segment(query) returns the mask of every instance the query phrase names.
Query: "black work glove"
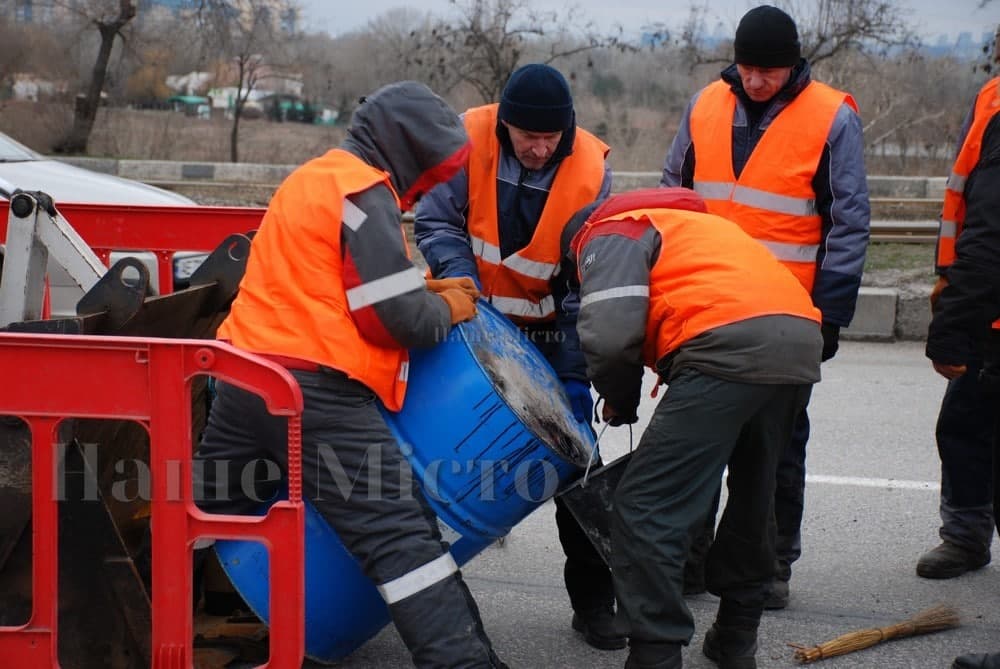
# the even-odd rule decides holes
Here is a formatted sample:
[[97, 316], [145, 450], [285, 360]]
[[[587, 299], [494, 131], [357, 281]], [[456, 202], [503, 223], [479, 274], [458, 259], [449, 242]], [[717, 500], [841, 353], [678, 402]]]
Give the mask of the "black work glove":
[[[616, 427], [627, 424], [630, 425], [638, 421], [638, 417], [634, 410], [630, 413], [620, 413], [605, 401], [603, 401], [601, 412], [601, 418], [612, 427]], [[602, 398], [598, 401], [604, 400]]]
[[839, 340], [840, 326], [833, 325], [825, 322], [821, 324], [821, 332], [823, 340], [823, 345], [821, 359], [824, 362], [834, 357], [839, 347]]

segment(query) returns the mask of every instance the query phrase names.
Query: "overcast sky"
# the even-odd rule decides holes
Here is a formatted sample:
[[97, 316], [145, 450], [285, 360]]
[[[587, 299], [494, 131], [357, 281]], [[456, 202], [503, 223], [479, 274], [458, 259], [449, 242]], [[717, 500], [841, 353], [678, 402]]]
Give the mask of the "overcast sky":
[[[684, 21], [691, 5], [691, 0], [575, 0], [531, 0], [531, 5], [543, 10], [556, 10], [564, 14], [567, 6], [577, 7], [586, 18], [598, 24], [619, 24], [628, 31], [637, 31], [644, 25], [659, 21], [673, 27]], [[985, 8], [979, 8], [980, 0], [898, 0], [899, 6], [908, 12], [913, 26], [922, 37], [927, 38], [944, 33], [953, 38], [963, 31], [970, 31], [976, 40], [983, 31], [992, 32], [1000, 20], [1000, 0], [991, 0]], [[304, 10], [304, 24], [309, 31], [326, 31], [336, 36], [365, 26], [367, 22], [395, 7], [409, 7], [447, 17], [450, 8], [448, 0], [422, 0], [418, 2], [405, 2], [398, 0], [299, 0]], [[704, 0], [698, 4], [706, 4], [712, 8], [708, 11], [710, 31], [719, 22], [730, 33], [746, 9], [761, 3], [750, 0]]]

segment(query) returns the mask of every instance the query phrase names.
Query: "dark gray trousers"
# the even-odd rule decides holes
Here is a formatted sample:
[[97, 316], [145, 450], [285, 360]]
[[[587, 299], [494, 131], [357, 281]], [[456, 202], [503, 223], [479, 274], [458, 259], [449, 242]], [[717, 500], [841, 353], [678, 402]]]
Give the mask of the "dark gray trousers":
[[703, 522], [721, 486], [721, 476], [728, 463], [728, 500], [705, 565], [708, 590], [722, 598], [719, 609], [737, 609], [745, 616], [759, 618], [775, 568], [774, 488], [778, 456], [791, 435], [796, 416], [806, 403], [811, 386], [747, 384], [723, 380], [686, 367], [675, 374], [616, 490], [614, 505], [612, 570], [619, 608], [633, 644], [689, 643], [694, 631], [693, 619], [682, 595], [683, 569], [693, 533]]
[[[365, 386], [337, 372], [293, 372], [303, 392], [302, 440], [304, 493], [339, 536], [345, 547], [358, 559], [365, 574], [379, 586], [400, 578], [442, 556], [446, 551], [434, 515], [417, 488], [408, 463], [376, 407], [374, 394]], [[195, 492], [202, 500], [199, 505], [208, 512], [251, 513], [273, 494], [286, 475], [287, 419], [271, 416], [260, 398], [229, 384], [220, 383], [196, 458]], [[458, 570], [389, 605], [391, 616], [417, 667], [436, 668], [482, 668], [494, 666], [491, 645], [484, 631], [477, 607]]]

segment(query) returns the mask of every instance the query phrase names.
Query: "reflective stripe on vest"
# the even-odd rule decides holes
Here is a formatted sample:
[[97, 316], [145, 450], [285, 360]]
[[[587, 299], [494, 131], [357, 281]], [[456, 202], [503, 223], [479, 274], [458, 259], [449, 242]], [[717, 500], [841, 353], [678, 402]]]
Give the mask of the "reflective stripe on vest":
[[728, 200], [764, 210], [796, 216], [814, 216], [818, 213], [814, 198], [797, 198], [739, 185], [734, 183], [716, 182], [700, 182], [696, 180], [694, 184], [694, 190], [707, 200]]
[[[342, 371], [371, 389], [390, 410], [401, 409], [408, 372], [407, 350], [376, 347], [361, 335], [349, 313], [424, 285], [421, 274], [413, 268], [345, 290], [342, 280], [341, 224], [358, 230], [367, 216], [345, 198], [382, 182], [393, 192], [387, 174], [372, 167], [346, 151], [334, 149], [294, 170], [272, 197], [268, 210], [252, 243], [246, 270], [230, 312], [218, 331], [218, 337], [244, 350], [306, 360]], [[302, 263], [305, 253], [309, 253], [309, 264]], [[322, 268], [322, 276], [317, 276], [316, 267]]]
[[503, 265], [512, 271], [525, 277], [547, 281], [557, 273], [559, 266], [554, 263], [540, 262], [523, 257], [520, 253], [514, 253], [504, 259], [501, 258], [501, 252], [499, 247], [477, 237], [470, 236], [472, 250], [477, 259], [492, 265]]
[[[661, 358], [696, 336], [714, 328], [760, 316], [785, 314], [820, 322], [820, 313], [801, 284], [782, 267], [767, 250], [748, 236], [736, 225], [715, 215], [676, 209], [642, 209], [621, 213], [589, 225], [596, 225], [628, 218], [648, 220], [660, 233], [661, 246], [657, 261], [651, 270], [648, 290], [649, 310], [644, 347], [644, 362], [651, 367]], [[586, 296], [592, 301], [636, 296], [642, 293], [642, 286], [623, 286]]]
[[936, 263], [939, 271], [951, 265], [955, 258], [955, 242], [963, 227], [966, 210], [964, 191], [968, 177], [979, 161], [983, 134], [993, 116], [1000, 111], [1000, 77], [994, 77], [981, 88], [976, 100], [970, 125], [954, 163], [946, 184], [937, 244]]
[[551, 293], [551, 279], [559, 270], [561, 232], [574, 213], [597, 198], [604, 178], [604, 159], [608, 151], [608, 146], [582, 128], [576, 128], [572, 153], [561, 161], [550, 187], [550, 193], [528, 246], [501, 259], [499, 227], [497, 219], [497, 174], [501, 147], [496, 135], [498, 104], [469, 109], [464, 115], [464, 122], [474, 149], [467, 164], [469, 200], [467, 223], [471, 244], [484, 294], [496, 308], [518, 324], [553, 320], [555, 316], [554, 299]]
[[695, 154], [694, 188], [705, 200], [710, 212], [736, 222], [752, 237], [768, 247], [799, 279], [810, 292], [814, 282], [822, 222], [817, 210], [812, 182], [832, 125], [840, 106], [845, 103], [857, 109], [850, 95], [813, 81], [774, 118], [749, 157], [739, 178], [735, 176], [732, 160], [733, 127], [737, 99], [726, 82], [717, 81], [702, 90], [691, 113], [690, 125]]

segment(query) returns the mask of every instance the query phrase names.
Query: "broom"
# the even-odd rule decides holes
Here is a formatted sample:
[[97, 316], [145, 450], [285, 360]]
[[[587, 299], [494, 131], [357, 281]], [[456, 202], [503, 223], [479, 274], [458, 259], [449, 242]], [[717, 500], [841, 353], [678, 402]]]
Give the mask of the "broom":
[[960, 623], [959, 613], [950, 606], [938, 605], [922, 611], [910, 619], [885, 627], [859, 630], [847, 633], [813, 647], [808, 647], [791, 643], [787, 644], [795, 649], [795, 658], [803, 663], [811, 663], [819, 660], [860, 650], [891, 639], [929, 633], [957, 627]]

